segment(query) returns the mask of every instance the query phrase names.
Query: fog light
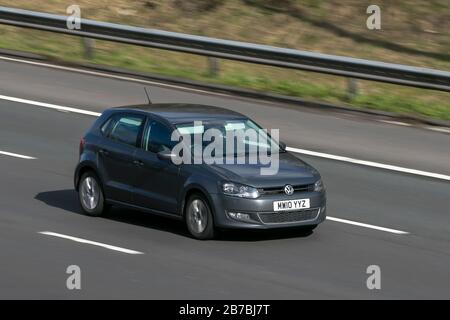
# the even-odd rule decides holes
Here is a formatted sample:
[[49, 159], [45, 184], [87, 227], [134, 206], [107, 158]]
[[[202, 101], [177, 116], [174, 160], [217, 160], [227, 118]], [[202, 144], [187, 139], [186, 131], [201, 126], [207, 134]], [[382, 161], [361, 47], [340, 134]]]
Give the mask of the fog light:
[[242, 213], [228, 212], [227, 212], [229, 217], [236, 220], [250, 222], [248, 221], [252, 221], [252, 220], [249, 214]]

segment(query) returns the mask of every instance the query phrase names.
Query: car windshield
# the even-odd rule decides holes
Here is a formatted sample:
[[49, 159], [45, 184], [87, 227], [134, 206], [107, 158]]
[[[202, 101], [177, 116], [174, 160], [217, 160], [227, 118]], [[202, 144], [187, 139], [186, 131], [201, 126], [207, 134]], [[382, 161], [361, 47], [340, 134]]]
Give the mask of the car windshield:
[[[280, 152], [281, 149], [278, 144], [267, 132], [252, 121], [248, 119], [241, 119], [237, 120], [230, 120], [193, 122], [180, 124], [176, 126], [179, 134], [184, 136], [189, 135], [191, 138], [191, 147], [193, 148], [198, 141], [202, 141], [202, 147], [205, 148], [212, 143], [221, 147], [214, 149], [213, 155], [232, 155], [236, 156], [262, 151], [268, 154], [273, 153]], [[197, 134], [200, 140], [193, 138]]]

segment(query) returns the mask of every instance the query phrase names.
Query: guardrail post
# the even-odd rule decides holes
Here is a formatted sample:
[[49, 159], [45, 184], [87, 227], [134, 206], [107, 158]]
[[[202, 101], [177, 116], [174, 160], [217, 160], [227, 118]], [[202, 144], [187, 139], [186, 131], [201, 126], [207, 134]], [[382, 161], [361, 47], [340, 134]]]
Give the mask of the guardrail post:
[[347, 94], [349, 99], [351, 99], [355, 97], [358, 93], [358, 87], [357, 80], [354, 78], [347, 78]]
[[83, 37], [82, 39], [83, 51], [83, 55], [85, 59], [92, 59], [93, 55], [93, 52], [94, 40], [90, 38], [87, 38]]
[[219, 62], [217, 58], [213, 57], [208, 57], [208, 73], [210, 77], [214, 77], [218, 75], [219, 71]]

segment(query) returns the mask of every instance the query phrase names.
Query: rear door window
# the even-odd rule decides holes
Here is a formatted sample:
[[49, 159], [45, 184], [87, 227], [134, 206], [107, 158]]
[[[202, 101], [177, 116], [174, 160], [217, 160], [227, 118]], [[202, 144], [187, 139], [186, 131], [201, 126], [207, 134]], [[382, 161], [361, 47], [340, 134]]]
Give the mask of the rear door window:
[[102, 127], [101, 130], [104, 135], [112, 140], [133, 146], [136, 146], [139, 135], [140, 130], [144, 122], [145, 117], [140, 115], [128, 114], [122, 114], [111, 117]]

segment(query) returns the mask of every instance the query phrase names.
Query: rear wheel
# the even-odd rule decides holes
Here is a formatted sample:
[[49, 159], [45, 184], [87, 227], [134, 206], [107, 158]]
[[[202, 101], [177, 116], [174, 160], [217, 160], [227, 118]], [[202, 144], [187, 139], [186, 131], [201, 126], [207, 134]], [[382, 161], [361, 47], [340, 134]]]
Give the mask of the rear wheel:
[[205, 240], [214, 238], [214, 225], [213, 216], [208, 204], [206, 200], [203, 196], [197, 194], [190, 197], [187, 202], [185, 212], [185, 219], [186, 225], [189, 231], [192, 236], [198, 239]]
[[103, 192], [100, 182], [96, 175], [92, 172], [87, 172], [82, 175], [80, 180], [78, 193], [79, 197], [79, 201], [82, 208], [85, 214], [92, 216], [99, 216], [103, 214], [105, 207]]

